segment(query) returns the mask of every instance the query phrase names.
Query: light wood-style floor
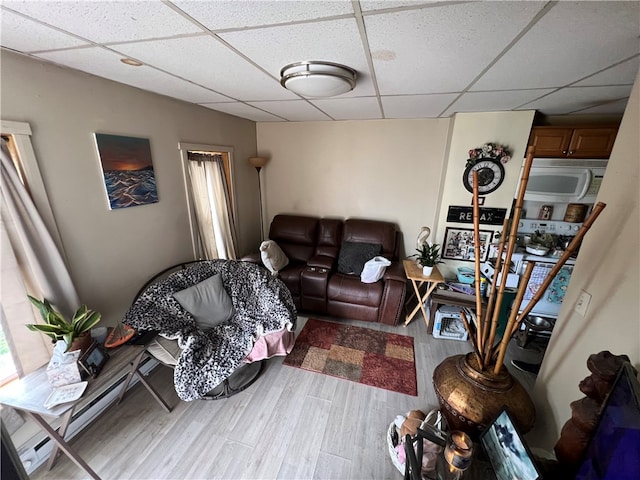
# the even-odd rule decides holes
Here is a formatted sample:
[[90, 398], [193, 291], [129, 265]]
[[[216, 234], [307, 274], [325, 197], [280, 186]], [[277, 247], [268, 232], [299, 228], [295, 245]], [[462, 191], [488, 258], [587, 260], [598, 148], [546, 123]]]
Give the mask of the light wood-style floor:
[[[148, 376], [173, 408], [170, 414], [165, 413], [141, 385], [134, 387], [120, 405], [111, 408], [71, 442], [73, 447], [103, 479], [402, 479], [401, 474], [394, 467], [387, 452], [386, 431], [395, 416], [416, 408], [425, 411], [438, 406], [432, 385], [432, 373], [435, 366], [449, 356], [470, 351], [469, 343], [434, 338], [426, 334], [425, 322], [419, 316], [406, 328], [358, 322], [348, 322], [356, 325], [414, 336], [418, 386], [418, 397], [400, 394], [282, 365], [282, 358], [270, 359], [261, 378], [246, 390], [226, 400], [181, 402], [173, 390], [171, 369], [159, 366]], [[32, 479], [85, 479], [87, 475], [62, 455], [50, 473], [41, 468], [32, 475]], [[527, 388], [533, 385], [533, 376], [523, 382]], [[297, 332], [307, 320], [300, 316]]]

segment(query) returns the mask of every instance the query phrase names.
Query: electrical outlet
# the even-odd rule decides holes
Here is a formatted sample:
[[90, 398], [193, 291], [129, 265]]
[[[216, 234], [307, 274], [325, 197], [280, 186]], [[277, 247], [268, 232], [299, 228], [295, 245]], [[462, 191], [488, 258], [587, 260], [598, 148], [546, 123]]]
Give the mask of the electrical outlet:
[[582, 289], [579, 296], [574, 309], [579, 315], [585, 316], [591, 299], [591, 294], [583, 290]]

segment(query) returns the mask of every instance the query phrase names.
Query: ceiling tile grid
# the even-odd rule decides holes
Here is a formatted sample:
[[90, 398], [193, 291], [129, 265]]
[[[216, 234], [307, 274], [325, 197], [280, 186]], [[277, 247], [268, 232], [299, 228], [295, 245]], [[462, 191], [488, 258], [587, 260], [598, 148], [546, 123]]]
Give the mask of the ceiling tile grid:
[[[375, 70], [382, 95], [460, 92], [493, 60], [534, 16], [540, 9], [538, 2], [526, 2], [506, 5], [502, 2], [444, 5], [440, 7], [365, 17], [369, 44], [374, 60]], [[388, 51], [393, 53], [393, 60], [378, 59], [378, 51]]]
[[281, 87], [276, 79], [270, 77], [211, 36], [207, 35], [198, 37], [176, 38], [155, 41], [120, 44], [113, 47], [124, 54], [158, 67], [163, 70], [189, 79], [198, 84], [233, 98], [247, 101], [296, 99], [296, 95]]
[[48, 1], [44, 2], [3, 0], [3, 5], [9, 8], [97, 43], [137, 40], [201, 32], [201, 28], [181, 16], [161, 2], [155, 1]]
[[[640, 63], [640, 1], [484, 1], [462, 2], [415, 0], [226, 0], [19, 1], [3, 0], [0, 6], [0, 44], [3, 48], [132, 86], [256, 121], [301, 121], [447, 117], [459, 112], [535, 109], [544, 114], [561, 115], [576, 113], [622, 114]], [[286, 64], [304, 60], [322, 60], [345, 64], [358, 72], [355, 90], [333, 98], [303, 98], [280, 86], [280, 69]], [[120, 61], [126, 56], [144, 63], [139, 67], [126, 66]]]
[[292, 101], [285, 101], [249, 102], [249, 105], [275, 114], [289, 121], [316, 121], [329, 120], [333, 119], [311, 104], [304, 100], [294, 100]]
[[316, 1], [292, 1], [288, 0], [274, 1], [260, 1], [250, 0], [212, 1], [206, 2], [200, 1], [178, 0], [172, 3], [213, 31], [235, 28], [243, 28], [313, 20], [350, 14], [354, 14], [350, 0]]
[[472, 90], [495, 90], [502, 89], [563, 87], [638, 53], [640, 49], [638, 24], [639, 18], [638, 2], [570, 2], [559, 2], [535, 25], [473, 86]]
[[440, 116], [440, 114], [459, 94], [452, 94], [413, 95], [389, 96], [382, 96], [381, 99], [386, 118], [393, 118], [397, 119], [408, 118], [432, 118]]
[[92, 47], [73, 50], [65, 50], [40, 53], [37, 57], [65, 65], [98, 76], [146, 90], [153, 85], [153, 92], [180, 99], [188, 102], [197, 103], [230, 101], [230, 98], [145, 65], [138, 67], [132, 67], [118, 61], [123, 56], [102, 47]]
[[559, 90], [544, 97], [529, 103], [522, 106], [522, 109], [530, 110], [533, 109], [546, 111], [551, 115], [561, 115], [574, 113], [578, 113], [592, 106], [629, 97], [632, 86], [628, 86], [613, 86], [572, 87]]
[[56, 30], [47, 26], [43, 25], [38, 22], [6, 10], [2, 10], [1, 16], [0, 39], [2, 46], [15, 50], [23, 52], [32, 52], [40, 50], [64, 48], [87, 45], [87, 42]]
[[377, 119], [383, 119], [379, 103], [377, 97], [357, 97], [353, 98], [315, 99], [311, 102], [329, 115], [335, 120], [354, 120]]

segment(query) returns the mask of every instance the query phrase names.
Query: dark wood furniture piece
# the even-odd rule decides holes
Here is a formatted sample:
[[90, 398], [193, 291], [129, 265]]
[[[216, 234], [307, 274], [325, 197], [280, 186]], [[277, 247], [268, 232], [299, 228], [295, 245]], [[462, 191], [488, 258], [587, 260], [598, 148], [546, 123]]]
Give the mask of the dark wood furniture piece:
[[[70, 446], [64, 439], [74, 411], [80, 411], [105, 394], [105, 392], [124, 377], [117, 403], [121, 401], [133, 376], [137, 375], [141, 382], [168, 414], [172, 410], [139, 371], [139, 366], [147, 353], [145, 345], [124, 345], [109, 351], [110, 357], [98, 377], [88, 379], [89, 384], [82, 397], [75, 401], [58, 405], [48, 409], [43, 405], [53, 390], [49, 384], [46, 373], [46, 365], [26, 376], [0, 389], [0, 403], [18, 409], [34, 421], [55, 443], [51, 452], [47, 465], [48, 471], [53, 467], [60, 450], [66, 454], [72, 461], [92, 478], [99, 480], [99, 476], [91, 468]], [[60, 428], [54, 429], [44, 417], [52, 417], [61, 420]]]
[[614, 125], [607, 125], [601, 126], [595, 125], [593, 126], [545, 126], [533, 127], [529, 141], [529, 146], [535, 146], [535, 157], [570, 158], [609, 158], [619, 128]]

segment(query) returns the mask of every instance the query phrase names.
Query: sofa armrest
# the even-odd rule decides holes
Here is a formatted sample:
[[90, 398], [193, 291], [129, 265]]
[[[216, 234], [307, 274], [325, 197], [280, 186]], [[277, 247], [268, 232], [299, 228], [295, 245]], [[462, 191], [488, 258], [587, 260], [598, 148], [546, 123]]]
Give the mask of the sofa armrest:
[[310, 267], [322, 268], [328, 270], [332, 270], [334, 266], [335, 260], [334, 258], [329, 256], [323, 255], [316, 255], [307, 262], [307, 266]]
[[392, 280], [396, 280], [402, 282], [406, 282], [407, 278], [401, 261], [393, 261], [390, 266], [387, 267], [383, 276], [383, 281]]
[[244, 256], [239, 260], [252, 263], [262, 265], [261, 254], [260, 252], [253, 252], [255, 253], [248, 254]]

